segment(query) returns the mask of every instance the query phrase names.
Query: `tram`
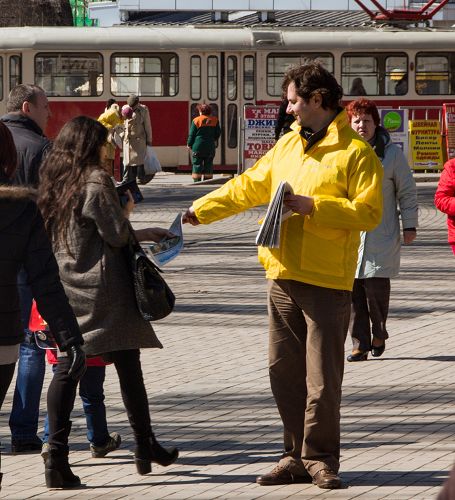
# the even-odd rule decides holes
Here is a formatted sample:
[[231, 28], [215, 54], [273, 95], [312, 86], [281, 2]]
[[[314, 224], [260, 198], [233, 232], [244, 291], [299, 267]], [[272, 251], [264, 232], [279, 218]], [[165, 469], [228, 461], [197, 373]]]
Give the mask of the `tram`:
[[153, 133], [153, 144], [164, 168], [183, 171], [191, 169], [186, 140], [196, 104], [202, 102], [209, 103], [220, 120], [223, 131], [214, 162], [216, 172], [231, 172], [237, 169], [239, 138], [239, 119], [246, 104], [278, 104], [280, 100], [282, 75], [288, 66], [310, 59], [318, 59], [332, 72], [344, 88], [345, 102], [358, 97], [357, 84], [361, 78], [363, 92], [380, 106], [393, 107], [438, 107], [444, 102], [455, 102], [455, 30], [375, 30], [366, 28], [347, 30], [309, 30], [261, 25], [244, 27], [205, 25], [199, 26], [122, 26], [107, 28], [0, 28], [0, 112], [5, 113], [8, 91], [18, 83], [34, 83], [42, 87], [49, 97], [52, 114], [47, 133], [52, 138], [67, 120], [80, 114], [96, 117], [103, 112], [106, 101], [112, 97], [122, 105], [130, 93], [137, 93], [150, 110]]

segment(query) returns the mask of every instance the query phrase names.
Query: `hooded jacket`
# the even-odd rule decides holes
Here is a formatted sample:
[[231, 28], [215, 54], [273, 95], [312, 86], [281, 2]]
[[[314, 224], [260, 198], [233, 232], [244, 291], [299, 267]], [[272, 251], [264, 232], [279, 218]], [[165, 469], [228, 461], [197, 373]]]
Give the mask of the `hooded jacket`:
[[445, 165], [439, 181], [434, 200], [436, 208], [447, 215], [448, 241], [451, 244], [455, 244], [455, 159], [450, 159]]
[[[66, 350], [71, 344], [82, 343], [82, 337], [76, 319], [66, 296], [59, 278], [58, 269], [44, 225], [41, 215], [29, 189], [22, 187], [0, 185], [0, 345], [12, 345], [20, 343], [25, 338], [21, 320], [18, 290], [16, 282], [19, 269], [23, 266], [26, 270], [31, 288], [41, 314], [46, 320], [62, 351]], [[8, 181], [1, 173], [0, 184], [4, 184]]]
[[13, 183], [16, 184], [37, 187], [39, 179], [39, 168], [43, 159], [51, 144], [49, 140], [44, 135], [42, 130], [34, 121], [23, 115], [18, 113], [9, 113], [0, 118], [11, 131], [18, 155], [18, 165]]
[[375, 151], [382, 163], [384, 172], [383, 185], [383, 214], [381, 222], [377, 228], [361, 235], [361, 243], [359, 247], [359, 257], [356, 277], [360, 279], [377, 277], [388, 278], [394, 277], [399, 274], [401, 244], [400, 217], [403, 229], [410, 228], [416, 228], [418, 224], [418, 215], [417, 192], [415, 181], [407, 161], [401, 149], [393, 143], [387, 130], [377, 126], [376, 131]]
[[314, 208], [311, 216], [303, 216], [295, 213], [282, 223], [280, 248], [272, 249], [259, 247], [259, 259], [266, 270], [266, 276], [270, 279], [290, 279], [332, 289], [352, 290], [361, 230], [371, 230], [380, 223], [382, 212], [382, 166], [370, 146], [350, 128], [345, 110], [341, 111], [329, 125], [325, 132], [315, 134], [320, 140], [307, 140], [300, 132], [300, 127], [294, 122], [293, 130], [282, 137], [271, 150], [252, 167], [220, 188], [195, 201], [193, 205], [198, 220], [203, 224], [219, 220], [252, 207], [269, 203], [281, 181], [286, 181], [292, 187], [294, 194], [312, 196], [314, 200]]

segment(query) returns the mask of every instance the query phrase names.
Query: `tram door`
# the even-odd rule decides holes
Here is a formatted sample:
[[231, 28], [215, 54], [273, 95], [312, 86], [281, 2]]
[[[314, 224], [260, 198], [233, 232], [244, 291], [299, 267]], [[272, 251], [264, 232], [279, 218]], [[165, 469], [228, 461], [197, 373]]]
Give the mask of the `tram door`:
[[195, 54], [191, 56], [190, 92], [191, 96], [191, 119], [197, 115], [196, 106], [198, 102], [209, 103], [212, 109], [212, 114], [218, 116], [222, 130], [214, 161], [214, 165], [225, 171], [235, 172], [237, 167], [239, 140], [239, 117], [243, 111], [243, 104], [253, 103], [255, 99], [255, 79], [254, 70], [255, 66], [254, 55], [230, 52], [218, 53]]
[[6, 113], [6, 104], [9, 92], [13, 87], [22, 82], [22, 65], [21, 56], [17, 54], [10, 55], [10, 54], [0, 54], [0, 115]]

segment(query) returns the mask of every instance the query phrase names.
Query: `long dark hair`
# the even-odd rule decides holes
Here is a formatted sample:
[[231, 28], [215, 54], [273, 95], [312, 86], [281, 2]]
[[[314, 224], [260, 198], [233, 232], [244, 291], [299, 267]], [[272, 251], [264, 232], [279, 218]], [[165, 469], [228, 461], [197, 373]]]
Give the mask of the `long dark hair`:
[[96, 169], [103, 170], [100, 159], [101, 148], [106, 142], [108, 132], [106, 128], [94, 119], [84, 116], [79, 116], [71, 120], [64, 125], [57, 137], [50, 151], [40, 169], [40, 182], [38, 192], [38, 204], [45, 222], [46, 229], [56, 249], [63, 243], [69, 252], [68, 231], [69, 223], [74, 213], [76, 221], [80, 218], [81, 204], [83, 199], [84, 185], [90, 172]]
[[10, 131], [4, 123], [0, 121], [0, 169], [2, 172], [2, 177], [5, 177], [9, 179], [13, 177], [17, 167], [17, 153], [14, 141], [12, 135]]

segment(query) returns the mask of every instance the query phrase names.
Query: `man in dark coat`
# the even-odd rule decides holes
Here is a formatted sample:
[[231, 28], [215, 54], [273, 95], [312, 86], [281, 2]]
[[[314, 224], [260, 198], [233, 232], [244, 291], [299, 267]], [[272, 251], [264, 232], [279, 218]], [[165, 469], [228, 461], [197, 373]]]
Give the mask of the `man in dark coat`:
[[[35, 451], [40, 451], [42, 443], [37, 434], [40, 401], [45, 370], [45, 351], [39, 348], [34, 342], [34, 338], [28, 331], [28, 324], [32, 301], [32, 294], [26, 272], [21, 270], [18, 276], [18, 284], [20, 300], [22, 325], [25, 332], [25, 339], [21, 345], [17, 377], [12, 410], [9, 423], [12, 435], [12, 452], [17, 453]], [[13, 183], [17, 185], [25, 185], [37, 187], [39, 178], [39, 168], [43, 158], [50, 146], [50, 142], [43, 134], [50, 116], [50, 112], [48, 100], [43, 89], [34, 85], [20, 84], [13, 88], [8, 96], [7, 114], [0, 118], [11, 131], [18, 155], [18, 164]]]

